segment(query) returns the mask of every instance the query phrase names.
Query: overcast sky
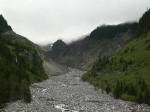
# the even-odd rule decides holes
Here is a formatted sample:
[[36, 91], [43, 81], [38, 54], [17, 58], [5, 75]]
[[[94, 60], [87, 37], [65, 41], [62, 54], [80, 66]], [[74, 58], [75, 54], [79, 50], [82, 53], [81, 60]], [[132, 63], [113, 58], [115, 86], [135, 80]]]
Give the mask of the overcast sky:
[[8, 22], [12, 27], [14, 31], [26, 37], [36, 43], [44, 44], [56, 41], [58, 39], [62, 39], [68, 42], [69, 41], [76, 39], [82, 36], [83, 35], [88, 34], [94, 29], [98, 26], [102, 24], [117, 24], [122, 22], [138, 20], [141, 15], [148, 9], [146, 8], [150, 8], [150, 0], [0, 0], [0, 13], [6, 18]]

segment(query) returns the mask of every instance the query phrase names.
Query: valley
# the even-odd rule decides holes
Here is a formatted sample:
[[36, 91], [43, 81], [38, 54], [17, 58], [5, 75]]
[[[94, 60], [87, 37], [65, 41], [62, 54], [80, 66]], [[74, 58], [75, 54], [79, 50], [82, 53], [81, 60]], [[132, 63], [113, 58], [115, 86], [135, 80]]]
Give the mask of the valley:
[[29, 40], [25, 37], [14, 32], [11, 26], [7, 22], [4, 17], [0, 14], [0, 50], [1, 48], [0, 57], [0, 112], [150, 112], [150, 21], [150, 10], [149, 8], [138, 21], [123, 23], [115, 25], [101, 25], [96, 28], [89, 34], [78, 40], [68, 43], [60, 39], [53, 43], [43, 46], [38, 45]]

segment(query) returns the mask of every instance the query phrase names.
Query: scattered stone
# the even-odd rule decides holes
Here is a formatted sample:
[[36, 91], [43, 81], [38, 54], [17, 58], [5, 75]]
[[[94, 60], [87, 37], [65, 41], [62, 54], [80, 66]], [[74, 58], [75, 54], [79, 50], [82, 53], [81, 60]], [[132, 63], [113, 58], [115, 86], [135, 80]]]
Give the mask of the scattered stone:
[[66, 73], [67, 74], [57, 76], [53, 76], [49, 79], [40, 83], [33, 84], [30, 88], [31, 89], [32, 99], [33, 99], [31, 103], [27, 104], [21, 101], [10, 103], [8, 105], [3, 111], [0, 110], [0, 112], [144, 112], [150, 111], [150, 106], [143, 104], [139, 105], [135, 103], [132, 102], [115, 99], [110, 95], [105, 94], [105, 92], [102, 92], [100, 89], [96, 88], [88, 83], [87, 82], [83, 82], [80, 78], [84, 72], [76, 69], [70, 69], [70, 72]]

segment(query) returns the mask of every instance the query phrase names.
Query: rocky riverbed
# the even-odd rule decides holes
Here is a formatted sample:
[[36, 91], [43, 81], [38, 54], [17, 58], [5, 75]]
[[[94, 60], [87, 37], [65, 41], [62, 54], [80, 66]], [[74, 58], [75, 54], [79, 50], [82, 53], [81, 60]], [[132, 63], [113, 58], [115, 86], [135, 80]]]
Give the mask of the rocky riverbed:
[[31, 90], [32, 96], [33, 101], [29, 104], [27, 104], [22, 101], [13, 102], [8, 104], [8, 106], [3, 110], [6, 112], [141, 112], [150, 111], [150, 107], [144, 104], [140, 105], [136, 104], [136, 103], [119, 100], [115, 99], [109, 95], [107, 95], [101, 92], [101, 90], [98, 90], [94, 87], [86, 82], [81, 81], [81, 75], [85, 72], [75, 69], [69, 69], [71, 70], [67, 73], [62, 75], [49, 77], [49, 79], [40, 83], [36, 83], [31, 86]]

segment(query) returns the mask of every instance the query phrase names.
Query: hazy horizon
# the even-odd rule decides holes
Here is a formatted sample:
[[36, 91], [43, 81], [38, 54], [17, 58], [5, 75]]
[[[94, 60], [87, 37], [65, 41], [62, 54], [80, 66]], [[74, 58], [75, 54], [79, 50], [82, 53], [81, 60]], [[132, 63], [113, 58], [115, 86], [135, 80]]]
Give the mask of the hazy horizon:
[[26, 37], [30, 40], [38, 44], [45, 44], [53, 42], [59, 39], [63, 39], [64, 41], [69, 42], [73, 40], [75, 40], [83, 36], [88, 34], [94, 29], [98, 26], [102, 25], [103, 24], [117, 24], [126, 22], [137, 21], [148, 8], [150, 8], [150, 0], [94, 0], [58, 0], [12, 0], [14, 1], [6, 0], [0, 0], [0, 13], [4, 16], [8, 23], [12, 27], [15, 32]]

